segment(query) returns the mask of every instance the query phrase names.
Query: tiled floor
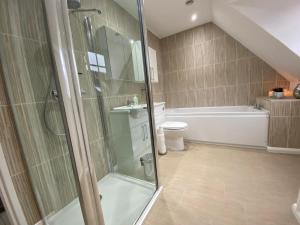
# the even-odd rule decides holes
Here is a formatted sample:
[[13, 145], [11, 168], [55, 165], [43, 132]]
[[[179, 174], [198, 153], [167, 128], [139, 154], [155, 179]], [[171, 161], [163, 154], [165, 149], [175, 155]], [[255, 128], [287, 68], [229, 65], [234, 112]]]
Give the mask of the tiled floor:
[[295, 202], [297, 198], [298, 191], [300, 187], [300, 156], [273, 154], [260, 150], [254, 150], [234, 148], [219, 146], [196, 144], [188, 144], [188, 151], [180, 152], [170, 152], [165, 156], [160, 157], [159, 162], [161, 179], [164, 189], [145, 223], [147, 225], [296, 225], [297, 223], [291, 211], [291, 204]]

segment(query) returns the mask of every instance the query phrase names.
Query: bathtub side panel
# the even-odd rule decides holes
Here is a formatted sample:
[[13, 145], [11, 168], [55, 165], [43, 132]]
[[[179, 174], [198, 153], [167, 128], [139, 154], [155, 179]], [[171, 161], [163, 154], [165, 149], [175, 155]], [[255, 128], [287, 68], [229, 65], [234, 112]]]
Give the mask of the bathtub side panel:
[[267, 144], [268, 128], [268, 115], [240, 115], [236, 114], [230, 115], [206, 115], [184, 115], [182, 114], [179, 116], [174, 115], [170, 116], [167, 113], [167, 120], [172, 121], [180, 121], [188, 123], [188, 128], [185, 132], [184, 139], [205, 142], [209, 142], [222, 144], [237, 145], [259, 147], [266, 148]]

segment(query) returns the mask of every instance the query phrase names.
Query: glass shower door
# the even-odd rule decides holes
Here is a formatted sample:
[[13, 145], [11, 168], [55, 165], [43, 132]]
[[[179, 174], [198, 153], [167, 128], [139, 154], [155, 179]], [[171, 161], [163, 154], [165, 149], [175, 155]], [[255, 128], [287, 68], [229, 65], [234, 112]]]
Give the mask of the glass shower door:
[[141, 26], [138, 11], [138, 2], [134, 1], [113, 0], [80, 1], [82, 5], [70, 8], [69, 14], [73, 45], [81, 96], [80, 100], [83, 106], [84, 120], [89, 148], [96, 173], [98, 190], [101, 197], [101, 203], [105, 224], [112, 225], [130, 225], [136, 222], [152, 198], [157, 189], [156, 168], [153, 152], [149, 115], [149, 109], [146, 91], [144, 60], [142, 37], [140, 32]]
[[[75, 112], [72, 108], [73, 95], [69, 78], [58, 80], [57, 75], [58, 71], [51, 56], [51, 48], [47, 31], [46, 14], [41, 0], [35, 1], [5, 1], [0, 2], [0, 68], [1, 102], [4, 98], [6, 106], [1, 108], [1, 130], [5, 130], [5, 137], [1, 137], [1, 144], [10, 157], [8, 161], [11, 174], [15, 188], [28, 224], [36, 224], [41, 220], [50, 225], [76, 225], [91, 224], [100, 225], [102, 220], [97, 217], [101, 208], [96, 205], [95, 197], [90, 193], [89, 183], [90, 175], [87, 171], [84, 154], [80, 154], [79, 150], [82, 148], [81, 139], [76, 126]], [[59, 2], [51, 0], [55, 10], [63, 7], [55, 5]], [[64, 54], [61, 47], [61, 62], [63, 63]], [[64, 63], [65, 75], [68, 70]], [[57, 20], [60, 16], [52, 14]]]

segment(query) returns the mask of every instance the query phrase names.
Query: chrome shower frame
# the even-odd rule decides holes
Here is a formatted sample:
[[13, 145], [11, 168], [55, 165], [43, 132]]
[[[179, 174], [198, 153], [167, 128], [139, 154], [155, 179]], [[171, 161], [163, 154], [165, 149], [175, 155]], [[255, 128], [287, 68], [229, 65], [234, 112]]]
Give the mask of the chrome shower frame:
[[[76, 181], [78, 189], [81, 208], [86, 225], [103, 225], [105, 224], [99, 196], [99, 191], [97, 185], [95, 170], [91, 156], [83, 107], [81, 99], [81, 94], [78, 73], [75, 58], [69, 16], [70, 13], [78, 12], [95, 11], [99, 13], [98, 9], [79, 9], [69, 10], [67, 6], [67, 0], [44, 0], [47, 17], [51, 48], [52, 57], [56, 71], [55, 78], [62, 108], [64, 109], [63, 117], [65, 125], [68, 129], [69, 143], [71, 147], [70, 156], [71, 154], [73, 168], [76, 173]], [[137, 0], [142, 48], [145, 82], [145, 90], [151, 134], [151, 141], [152, 149], [155, 160], [156, 191], [142, 214], [134, 224], [138, 225], [142, 224], [162, 189], [159, 182], [157, 156], [155, 134], [154, 111], [151, 91], [151, 80], [149, 74], [149, 61], [147, 43], [147, 31], [144, 20], [143, 13], [143, 0]]]

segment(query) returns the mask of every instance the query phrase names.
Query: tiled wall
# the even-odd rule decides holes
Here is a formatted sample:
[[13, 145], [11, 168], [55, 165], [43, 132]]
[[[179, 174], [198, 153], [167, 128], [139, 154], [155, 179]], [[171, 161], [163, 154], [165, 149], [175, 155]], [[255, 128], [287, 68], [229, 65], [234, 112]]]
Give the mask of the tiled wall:
[[0, 64], [0, 141], [3, 152], [8, 165], [9, 171], [18, 196], [20, 202], [25, 214], [28, 224], [33, 224], [37, 222], [40, 218], [40, 214], [38, 209], [36, 205], [36, 201], [32, 191], [32, 188], [29, 179], [29, 175], [27, 170], [25, 164], [22, 153], [22, 149], [17, 133], [12, 112], [12, 108], [9, 104], [9, 101], [6, 94], [5, 89], [2, 70], [2, 66]]
[[168, 107], [184, 107], [238, 105], [243, 105], [254, 104], [257, 96], [267, 95], [268, 91], [276, 86], [289, 87], [289, 82], [263, 61], [252, 53], [237, 41], [231, 37], [213, 23], [210, 23], [170, 36], [161, 40], [164, 75], [165, 80], [164, 85], [165, 96]]
[[268, 145], [272, 147], [295, 148], [300, 148], [300, 100], [293, 99], [289, 100], [288, 99], [282, 100], [273, 99], [267, 98], [258, 98], [258, 103], [262, 105], [266, 109], [270, 111], [269, 132], [269, 138]]
[[164, 81], [163, 72], [162, 57], [162, 53], [160, 43], [160, 39], [154, 35], [154, 34], [149, 31], [148, 34], [148, 44], [150, 47], [156, 51], [157, 62], [158, 76], [158, 83], [152, 83], [152, 87], [153, 101], [156, 102], [161, 102], [165, 101], [164, 90]]
[[[1, 79], [1, 93], [3, 97], [5, 85], [9, 98], [1, 97], [1, 139], [6, 158], [9, 164], [11, 175], [20, 201], [29, 225], [33, 224], [40, 220], [41, 216], [37, 208], [30, 184], [29, 178], [24, 165], [21, 152], [26, 160], [37, 201], [42, 202], [40, 209], [45, 215], [56, 211], [63, 207], [76, 197], [77, 193], [62, 121], [58, 102], [51, 98], [47, 105], [45, 102], [48, 88], [54, 73], [52, 66], [49, 48], [46, 37], [46, 26], [43, 13], [42, 0], [18, 0], [14, 1], [2, 0], [0, 4], [0, 47], [1, 71], [4, 79]], [[61, 135], [54, 135], [45, 127], [44, 116], [45, 105], [47, 107], [45, 116], [53, 130]]]
[[11, 225], [10, 221], [9, 220], [8, 216], [6, 212], [2, 212], [1, 214], [0, 212], [0, 225]]
[[[48, 87], [54, 72], [52, 67], [50, 54], [46, 36], [44, 17], [42, 7], [42, 0], [15, 1], [3, 0], [0, 4], [0, 43], [1, 71], [4, 78], [0, 81], [1, 88], [1, 96], [5, 96], [4, 85], [8, 90], [9, 102], [6, 97], [1, 97], [1, 140], [19, 198], [29, 224], [34, 224], [41, 218], [30, 185], [29, 177], [24, 166], [21, 151], [24, 153], [38, 200], [41, 204], [41, 210], [46, 215], [63, 207], [77, 196], [74, 177], [72, 171], [67, 144], [58, 102], [51, 97], [49, 103], [45, 104]], [[81, 19], [86, 15], [91, 15], [94, 29], [105, 25], [130, 38], [139, 39], [139, 29], [137, 21], [112, 0], [100, 0], [94, 1], [82, 0], [82, 8], [98, 8], [102, 10], [102, 15], [81, 13], [71, 15], [71, 24], [74, 40], [76, 58], [80, 75], [81, 89], [87, 92], [83, 95], [83, 103], [85, 111], [90, 145], [98, 179], [104, 176], [107, 172], [107, 153], [104, 149], [104, 142], [100, 117], [98, 98], [94, 85], [94, 77], [86, 68], [87, 62], [86, 58], [87, 48]], [[141, 102], [145, 101], [144, 96], [144, 84], [125, 80], [105, 80], [101, 80], [104, 97], [105, 109], [107, 115], [114, 106], [126, 105], [128, 99], [132, 99], [133, 95], [139, 95]], [[46, 117], [51, 127], [58, 135], [54, 135], [45, 127], [44, 116], [45, 105], [47, 106]], [[15, 128], [16, 123], [18, 133]]]

